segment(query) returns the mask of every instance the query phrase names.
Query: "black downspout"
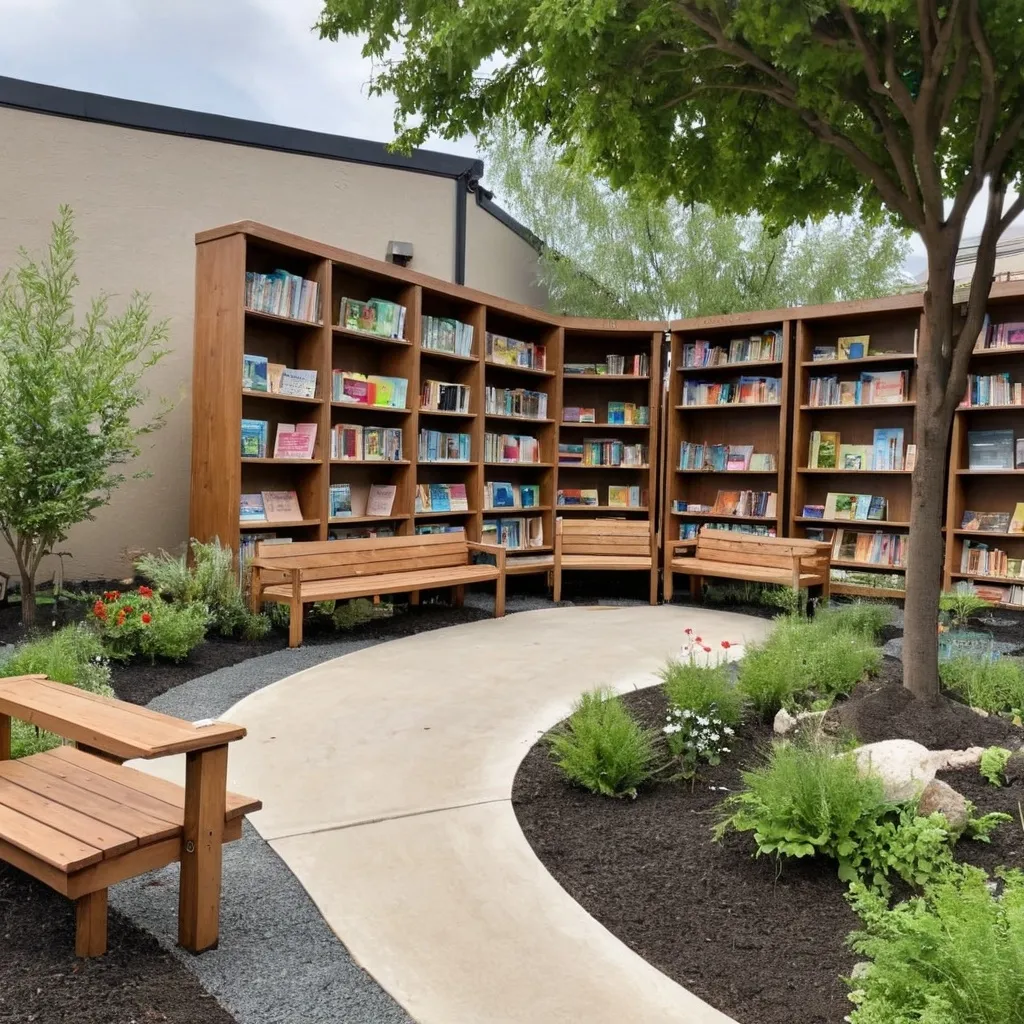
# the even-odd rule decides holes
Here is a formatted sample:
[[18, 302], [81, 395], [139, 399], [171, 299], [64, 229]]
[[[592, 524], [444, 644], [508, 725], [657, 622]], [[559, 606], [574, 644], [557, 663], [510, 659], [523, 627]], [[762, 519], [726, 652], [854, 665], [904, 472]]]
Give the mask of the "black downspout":
[[465, 285], [466, 259], [467, 213], [467, 200], [471, 180], [470, 173], [466, 172], [455, 179], [455, 251], [454, 282], [459, 285]]

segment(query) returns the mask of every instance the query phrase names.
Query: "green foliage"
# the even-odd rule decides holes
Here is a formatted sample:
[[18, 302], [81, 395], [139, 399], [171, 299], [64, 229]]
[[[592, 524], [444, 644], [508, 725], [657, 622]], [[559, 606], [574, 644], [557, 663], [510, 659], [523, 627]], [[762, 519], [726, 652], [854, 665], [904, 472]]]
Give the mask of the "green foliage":
[[998, 787], [1003, 786], [1006, 780], [1005, 775], [1006, 766], [1012, 754], [1010, 750], [1000, 747], [990, 747], [983, 751], [980, 761], [980, 773], [992, 785]]
[[1024, 664], [1021, 660], [1004, 657], [992, 659], [981, 659], [961, 654], [940, 664], [941, 682], [969, 705], [994, 713], [1010, 713], [1019, 714], [1024, 707]]
[[965, 866], [930, 887], [924, 895], [890, 907], [884, 898], [862, 886], [854, 886], [849, 897], [865, 928], [851, 935], [848, 942], [857, 953], [871, 962], [868, 970], [850, 985], [855, 988], [850, 997], [856, 1007], [849, 1018], [851, 1024], [1020, 1024], [1024, 1019], [1024, 875], [1016, 871], [1006, 873], [1001, 893], [991, 891], [985, 872]]
[[181, 605], [163, 600], [147, 586], [131, 592], [108, 591], [94, 602], [88, 617], [99, 636], [107, 655], [114, 660], [127, 661], [137, 657], [147, 657], [152, 661], [159, 657], [175, 661], [184, 660], [205, 638], [209, 615], [206, 605], [198, 601]]
[[209, 610], [212, 629], [224, 636], [242, 635], [245, 639], [258, 639], [266, 635], [271, 627], [269, 618], [264, 615], [255, 615], [247, 607], [233, 564], [233, 554], [230, 548], [222, 547], [218, 538], [206, 544], [193, 539], [191, 543], [192, 565], [185, 554], [174, 556], [165, 551], [144, 556], [135, 563], [135, 569], [146, 578], [160, 594], [179, 606], [201, 603]]
[[[135, 294], [121, 315], [112, 315], [105, 295], [84, 306], [76, 296], [76, 239], [69, 207], [62, 207], [53, 228], [47, 255], [39, 262], [22, 249], [18, 263], [0, 282], [0, 534], [13, 551], [21, 579], [23, 623], [34, 622], [36, 576], [41, 560], [66, 538], [72, 526], [93, 518], [125, 478], [122, 468], [140, 454], [139, 437], [163, 426], [163, 414], [147, 409], [148, 392], [140, 385], [144, 374], [166, 354], [167, 322], [152, 323], [148, 299]], [[75, 310], [85, 308], [84, 316], [76, 322]]]
[[777, 608], [789, 614], [800, 614], [807, 605], [807, 589], [795, 591], [790, 587], [752, 582], [710, 582], [705, 585], [704, 596], [706, 601], [717, 604], [749, 606], [759, 606]]
[[563, 728], [547, 737], [553, 758], [570, 781], [595, 793], [611, 797], [635, 796], [637, 788], [651, 777], [656, 756], [654, 735], [640, 726], [631, 716], [618, 696], [608, 691], [596, 690], [582, 694]]
[[954, 625], [959, 626], [965, 625], [968, 619], [982, 610], [992, 606], [992, 602], [980, 597], [971, 583], [963, 580], [955, 586], [953, 590], [943, 593], [940, 597], [939, 610], [949, 615]]
[[833, 629], [860, 636], [874, 641], [878, 640], [884, 628], [892, 623], [896, 609], [893, 605], [879, 602], [855, 601], [843, 604], [830, 604], [817, 610], [815, 617], [816, 625], [825, 631]]
[[980, 817], [976, 817], [974, 813], [976, 808], [972, 803], [968, 801], [968, 819], [964, 829], [964, 836], [975, 841], [986, 843], [990, 842], [991, 833], [1000, 825], [1014, 820], [1011, 815], [1003, 812], [990, 812]]
[[553, 309], [568, 314], [609, 318], [662, 319], [821, 303], [894, 293], [906, 282], [900, 269], [909, 247], [903, 235], [890, 228], [841, 218], [773, 234], [755, 217], [718, 216], [708, 205], [686, 205], [674, 200], [653, 202], [638, 194], [614, 191], [587, 171], [582, 159], [562, 160], [555, 148], [540, 138], [530, 140], [507, 124], [498, 129], [485, 154], [489, 187], [494, 188], [507, 210], [547, 243], [540, 255], [540, 276]]
[[666, 698], [670, 706], [683, 710], [689, 710], [704, 717], [714, 710], [723, 724], [734, 727], [740, 723], [743, 706], [742, 698], [731, 677], [729, 666], [726, 662], [713, 667], [697, 665], [693, 660], [688, 662], [671, 659], [660, 673]]

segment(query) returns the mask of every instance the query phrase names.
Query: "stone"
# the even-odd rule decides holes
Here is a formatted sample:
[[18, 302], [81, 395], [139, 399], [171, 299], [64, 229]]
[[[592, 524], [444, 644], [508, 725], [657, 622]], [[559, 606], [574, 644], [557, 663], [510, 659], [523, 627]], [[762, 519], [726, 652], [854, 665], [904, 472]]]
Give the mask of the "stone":
[[783, 707], [777, 713], [774, 720], [773, 730], [776, 735], [786, 735], [796, 726], [798, 719], [792, 715]]
[[862, 774], [874, 774], [882, 780], [886, 800], [893, 802], [903, 802], [916, 798], [933, 779], [936, 772], [934, 755], [924, 745], [908, 740], [887, 740], [856, 748], [853, 752]]
[[978, 765], [985, 747], [972, 747], [965, 750], [941, 750], [932, 752], [936, 772]]
[[776, 735], [787, 735], [799, 726], [810, 726], [815, 730], [820, 729], [827, 711], [807, 712], [801, 712], [794, 716], [785, 709], [780, 709], [775, 718], [773, 727]]
[[953, 788], [941, 780], [934, 779], [923, 789], [918, 806], [918, 814], [925, 817], [936, 812], [942, 813], [950, 825], [953, 832], [959, 834], [966, 826], [969, 816], [968, 804], [965, 798]]

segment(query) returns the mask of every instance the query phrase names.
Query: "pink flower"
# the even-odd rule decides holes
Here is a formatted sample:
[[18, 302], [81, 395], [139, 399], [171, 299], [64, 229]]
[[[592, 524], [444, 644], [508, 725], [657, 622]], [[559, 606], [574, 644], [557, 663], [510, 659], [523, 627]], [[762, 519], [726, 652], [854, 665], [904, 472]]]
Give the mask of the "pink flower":
[[693, 632], [693, 628], [686, 628], [683, 632], [687, 635], [692, 636]]
[[703, 645], [703, 650], [709, 654], [712, 650], [711, 646]]
[[694, 642], [699, 644], [703, 644], [703, 642], [702, 637], [698, 636], [696, 636]]
[[729, 649], [731, 647], [731, 643], [727, 640], [723, 640], [722, 642], [721, 640], [721, 647], [725, 649]]

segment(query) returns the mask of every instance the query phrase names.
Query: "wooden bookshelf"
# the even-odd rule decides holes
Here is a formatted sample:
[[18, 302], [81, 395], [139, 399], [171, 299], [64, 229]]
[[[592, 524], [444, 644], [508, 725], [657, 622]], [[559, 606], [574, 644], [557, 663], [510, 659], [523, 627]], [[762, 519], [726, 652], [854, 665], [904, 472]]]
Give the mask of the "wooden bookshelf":
[[[792, 355], [792, 322], [773, 318], [765, 320], [753, 315], [724, 318], [672, 323], [667, 402], [669, 420], [664, 456], [664, 522], [662, 544], [665, 563], [672, 557], [672, 545], [680, 540], [685, 523], [698, 527], [705, 522], [721, 526], [760, 526], [783, 537], [788, 457], [788, 416]], [[728, 349], [730, 341], [758, 336], [769, 330], [782, 331], [782, 351], [779, 359], [754, 359], [704, 367], [684, 366], [684, 346], [702, 341]], [[735, 383], [743, 376], [766, 377], [779, 380], [780, 401], [698, 405], [683, 404], [686, 382]], [[685, 443], [697, 444], [752, 445], [756, 454], [771, 454], [775, 460], [775, 470], [680, 469], [680, 450]], [[731, 516], [680, 508], [680, 503], [713, 506], [719, 491], [773, 491], [776, 495], [776, 509], [772, 516]]]
[[[599, 439], [646, 446], [647, 456], [642, 465], [565, 465], [558, 458], [555, 515], [647, 520], [652, 539], [655, 535], [658, 492], [658, 447], [661, 398], [661, 349], [666, 325], [661, 323], [626, 323], [621, 321], [575, 320], [565, 322], [563, 355], [558, 386], [561, 397], [558, 439], [559, 444], [582, 444]], [[624, 356], [629, 367], [635, 358], [646, 360], [637, 373], [566, 373], [565, 364], [599, 364], [606, 367], [608, 356]], [[647, 423], [625, 424], [609, 422], [609, 403], [623, 403], [648, 407]], [[597, 489], [598, 505], [558, 505], [557, 490]], [[639, 487], [639, 502], [629, 507], [609, 502], [609, 487]], [[595, 423], [563, 422], [566, 408], [594, 409]], [[651, 569], [656, 582], [658, 567]]]

